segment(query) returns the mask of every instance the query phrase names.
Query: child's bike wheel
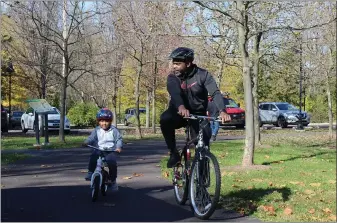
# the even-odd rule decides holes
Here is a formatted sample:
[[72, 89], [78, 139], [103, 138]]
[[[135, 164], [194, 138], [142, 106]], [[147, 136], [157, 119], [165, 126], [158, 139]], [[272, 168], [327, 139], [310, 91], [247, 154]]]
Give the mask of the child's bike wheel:
[[94, 179], [92, 190], [92, 202], [95, 202], [98, 196], [99, 191], [100, 187], [100, 177], [98, 176], [97, 175]]
[[101, 192], [102, 196], [106, 196], [106, 193], [108, 189], [108, 186], [106, 180], [107, 182], [107, 176], [104, 176], [105, 174], [103, 176], [103, 181], [101, 187]]
[[185, 165], [178, 163], [173, 169], [173, 175], [174, 193], [177, 204], [184, 205], [186, 202], [188, 198], [188, 186], [189, 184], [188, 177], [185, 170]]
[[215, 156], [211, 153], [207, 152], [204, 156], [202, 160], [197, 159], [193, 162], [191, 172], [190, 178], [189, 195], [191, 203], [191, 207], [194, 214], [197, 218], [204, 220], [208, 219], [214, 212], [217, 206], [219, 200], [220, 194], [221, 177], [219, 165], [217, 160]]

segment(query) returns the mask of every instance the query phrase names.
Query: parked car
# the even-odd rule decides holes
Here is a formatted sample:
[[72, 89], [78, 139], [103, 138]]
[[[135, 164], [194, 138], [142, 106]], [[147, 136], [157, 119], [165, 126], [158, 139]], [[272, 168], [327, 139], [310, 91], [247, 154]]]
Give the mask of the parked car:
[[220, 123], [220, 126], [234, 126], [237, 128], [244, 128], [245, 124], [245, 109], [244, 111], [241, 107], [240, 109], [240, 104], [237, 104], [234, 99], [227, 97], [223, 97], [225, 106], [226, 107], [225, 112], [230, 115], [231, 119], [231, 121], [229, 122], [223, 123], [225, 124]]
[[14, 127], [19, 126], [21, 125], [21, 116], [25, 113], [22, 111], [15, 111], [11, 112], [12, 114], [10, 116], [10, 121], [12, 128], [16, 128]]
[[[293, 105], [289, 103], [285, 102], [267, 102], [263, 103], [259, 103], [259, 109], [260, 127], [264, 124], [273, 124], [280, 127], [285, 128], [289, 125], [287, 124], [295, 125], [299, 123], [300, 115], [300, 111]], [[304, 111], [301, 112], [303, 126], [307, 126], [310, 122], [310, 116]]]
[[5, 109], [1, 103], [1, 131], [4, 132], [8, 132], [8, 114], [6, 110]]
[[[127, 126], [128, 126], [130, 122], [128, 121], [131, 117], [135, 117], [136, 113], [136, 109], [134, 108], [130, 108], [125, 110], [124, 125]], [[140, 114], [142, 113], [146, 113], [146, 109], [144, 108], [139, 108], [139, 112]]]
[[[35, 112], [33, 108], [28, 108], [26, 112], [21, 116], [21, 126], [22, 132], [26, 132], [30, 129], [35, 130], [35, 124], [34, 126], [35, 118]], [[60, 124], [60, 111], [55, 107], [53, 107], [54, 111], [50, 112], [48, 115], [48, 129], [51, 130], [59, 130]], [[64, 122], [64, 127], [65, 133], [69, 133], [70, 131], [70, 122], [69, 120], [66, 116]], [[40, 129], [42, 124], [41, 121], [41, 116], [39, 116], [39, 127]]]

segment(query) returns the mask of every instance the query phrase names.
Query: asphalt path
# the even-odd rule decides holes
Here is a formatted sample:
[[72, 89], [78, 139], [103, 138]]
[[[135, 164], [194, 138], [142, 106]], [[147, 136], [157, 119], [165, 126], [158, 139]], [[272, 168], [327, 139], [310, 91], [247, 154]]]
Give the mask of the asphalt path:
[[[163, 141], [153, 141], [149, 140], [127, 144], [119, 157], [118, 178], [119, 190], [116, 194], [109, 191], [107, 197], [99, 196], [96, 202], [91, 202], [91, 192], [89, 184], [84, 178], [91, 149], [86, 148], [51, 150], [30, 151], [32, 157], [9, 165], [2, 165], [1, 180], [1, 221], [10, 222], [85, 222], [153, 222], [190, 221], [194, 222], [199, 220], [193, 216], [189, 204], [182, 206], [175, 203], [172, 184], [169, 180], [162, 178], [159, 163], [163, 156], [167, 155], [167, 150]], [[235, 212], [218, 209], [213, 215], [209, 221], [252, 222], [260, 221], [248, 216], [243, 216]], [[134, 175], [136, 173], [142, 176], [125, 179]]]

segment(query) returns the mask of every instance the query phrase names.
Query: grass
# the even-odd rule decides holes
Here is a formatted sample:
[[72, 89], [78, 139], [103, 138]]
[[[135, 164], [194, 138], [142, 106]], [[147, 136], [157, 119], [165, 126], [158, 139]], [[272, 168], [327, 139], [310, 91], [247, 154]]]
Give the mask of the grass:
[[1, 154], [1, 163], [3, 164], [7, 164], [15, 162], [19, 160], [20, 160], [30, 157], [30, 156], [26, 154], [11, 153], [9, 154]]
[[[335, 140], [330, 141], [324, 133], [309, 136], [304, 133], [294, 133], [291, 137], [287, 136], [277, 137], [267, 137], [263, 142], [263, 146], [256, 148], [254, 155], [254, 163], [258, 165], [265, 165], [271, 168], [260, 170], [253, 170], [237, 168], [241, 163], [243, 152], [244, 140], [239, 140], [223, 142], [215, 142], [212, 146], [212, 151], [216, 156], [220, 164], [222, 174], [221, 197], [221, 208], [234, 210], [245, 215], [251, 215], [263, 221], [282, 222], [305, 222], [314, 221], [329, 222], [336, 221], [336, 153]], [[171, 170], [166, 169], [167, 156], [161, 161], [161, 165], [164, 175], [170, 180], [170, 176]]]

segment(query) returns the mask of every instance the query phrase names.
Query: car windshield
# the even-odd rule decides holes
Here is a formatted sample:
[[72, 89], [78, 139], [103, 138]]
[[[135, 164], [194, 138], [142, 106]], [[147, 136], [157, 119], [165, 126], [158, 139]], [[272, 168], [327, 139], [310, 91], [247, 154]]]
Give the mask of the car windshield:
[[23, 112], [13, 112], [13, 116], [17, 117], [21, 117], [23, 114]]
[[276, 104], [276, 105], [279, 109], [280, 110], [298, 110], [296, 107], [290, 104], [284, 103], [280, 104]]
[[52, 109], [54, 110], [47, 113], [49, 114], [59, 114], [58, 110], [55, 108]]
[[224, 98], [224, 103], [227, 109], [228, 108], [239, 108], [239, 107], [234, 100], [230, 99]]

